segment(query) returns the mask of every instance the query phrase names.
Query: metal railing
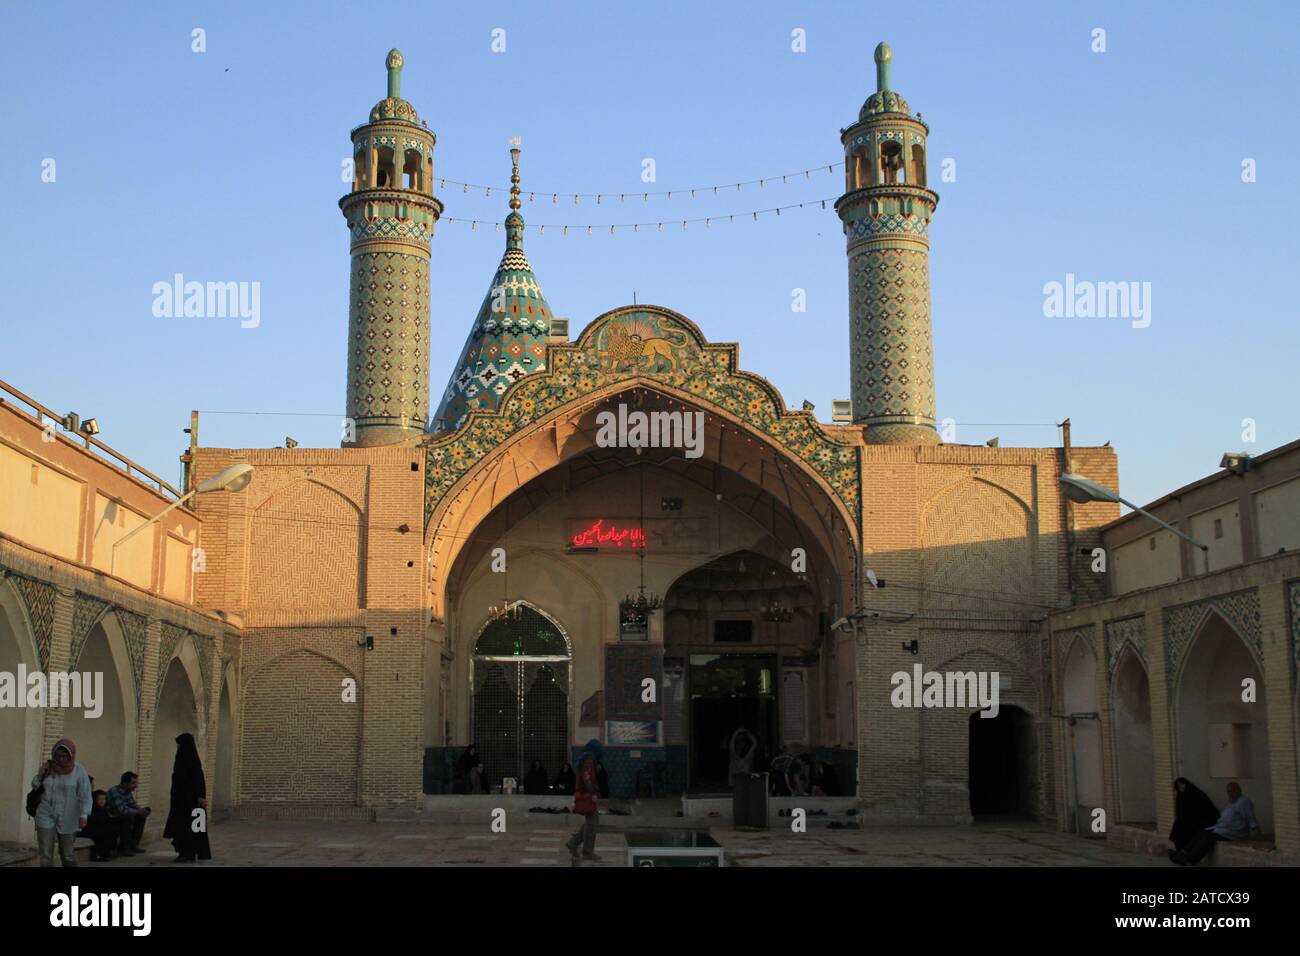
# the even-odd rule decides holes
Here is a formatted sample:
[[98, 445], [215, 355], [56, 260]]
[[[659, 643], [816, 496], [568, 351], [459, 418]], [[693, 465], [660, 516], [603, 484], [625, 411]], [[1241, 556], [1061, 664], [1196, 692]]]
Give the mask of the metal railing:
[[[87, 450], [92, 450], [109, 465], [123, 472], [132, 479], [153, 485], [159, 493], [169, 494], [176, 500], [183, 495], [178, 489], [121, 453], [90, 435], [82, 432], [76, 434], [84, 443]], [[56, 425], [62, 423], [65, 416], [46, 407], [6, 382], [0, 379], [0, 393], [6, 393], [35, 412], [28, 411], [0, 395], [0, 405], [14, 408], [18, 413], [34, 420], [38, 426], [44, 427], [48, 418]]]

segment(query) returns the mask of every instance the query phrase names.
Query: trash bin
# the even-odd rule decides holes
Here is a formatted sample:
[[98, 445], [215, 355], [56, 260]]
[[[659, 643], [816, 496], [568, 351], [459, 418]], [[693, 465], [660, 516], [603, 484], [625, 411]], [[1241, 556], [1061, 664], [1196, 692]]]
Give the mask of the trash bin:
[[760, 830], [768, 828], [768, 773], [736, 774], [733, 780], [733, 826], [740, 830]]

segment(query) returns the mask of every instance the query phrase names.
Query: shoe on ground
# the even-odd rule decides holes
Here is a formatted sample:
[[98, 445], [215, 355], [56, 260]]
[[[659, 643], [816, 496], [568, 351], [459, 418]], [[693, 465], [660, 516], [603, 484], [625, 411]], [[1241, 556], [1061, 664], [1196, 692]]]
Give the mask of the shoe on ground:
[[580, 867], [582, 861], [580, 856], [576, 854], [571, 853], [570, 856], [571, 866], [576, 867]]
[[582, 858], [589, 861], [599, 861], [603, 858], [595, 853], [588, 855], [584, 854]]

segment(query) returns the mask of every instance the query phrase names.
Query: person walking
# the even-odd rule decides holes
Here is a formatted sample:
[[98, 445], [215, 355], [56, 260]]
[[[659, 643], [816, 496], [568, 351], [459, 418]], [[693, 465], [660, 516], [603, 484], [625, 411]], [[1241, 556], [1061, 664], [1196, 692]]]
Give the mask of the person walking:
[[78, 832], [87, 824], [93, 805], [90, 777], [84, 767], [75, 761], [76, 745], [71, 739], [64, 737], [53, 746], [51, 758], [32, 781], [32, 788], [42, 790], [35, 816], [41, 867], [53, 866], [54, 845], [57, 841], [62, 866], [75, 867], [74, 845]]
[[[594, 853], [598, 823], [597, 782], [596, 769], [598, 764], [603, 761], [603, 749], [599, 741], [593, 738], [587, 742], [586, 747], [579, 760], [575, 791], [574, 812], [584, 817], [584, 823], [567, 842], [572, 865], [580, 866], [582, 860], [597, 861], [601, 858]], [[583, 848], [579, 857], [579, 845]]]
[[[170, 796], [170, 806], [163, 834], [164, 838], [170, 838], [178, 854], [174, 862], [192, 862], [196, 859], [209, 860], [211, 856], [207, 827], [206, 783], [194, 736], [188, 732], [176, 737], [177, 751], [173, 769]], [[193, 816], [196, 808], [205, 811], [198, 817]]]

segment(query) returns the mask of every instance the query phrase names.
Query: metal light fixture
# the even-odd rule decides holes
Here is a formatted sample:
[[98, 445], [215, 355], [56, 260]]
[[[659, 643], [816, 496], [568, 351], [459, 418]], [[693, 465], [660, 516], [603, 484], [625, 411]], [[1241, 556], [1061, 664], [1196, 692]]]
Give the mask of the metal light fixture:
[[160, 520], [173, 510], [197, 494], [223, 490], [233, 493], [241, 492], [251, 481], [254, 471], [253, 465], [240, 463], [228, 467], [205, 481], [160, 512], [115, 542], [112, 547], [110, 559], [110, 574], [115, 573], [115, 557], [119, 547]]
[[1082, 504], [1092, 502], [1121, 503], [1147, 518], [1156, 524], [1192, 544], [1204, 553], [1206, 574], [1210, 572], [1209, 547], [1142, 508], [1124, 498], [1114, 491], [1079, 475], [1068, 473], [1061, 473], [1058, 479], [1067, 498], [1076, 503]]

